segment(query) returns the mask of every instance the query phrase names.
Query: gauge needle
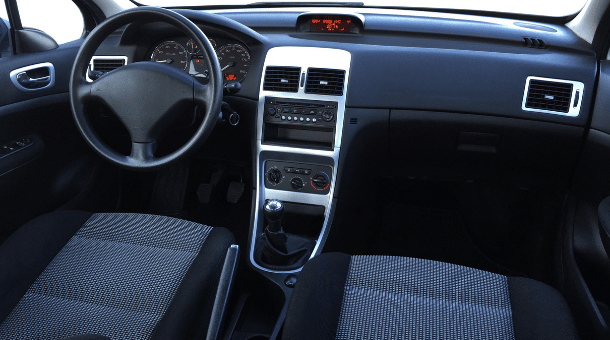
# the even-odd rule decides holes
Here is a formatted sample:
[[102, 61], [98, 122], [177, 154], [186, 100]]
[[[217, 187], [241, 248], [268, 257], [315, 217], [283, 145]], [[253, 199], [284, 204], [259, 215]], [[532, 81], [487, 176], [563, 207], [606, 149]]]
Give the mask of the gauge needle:
[[234, 66], [235, 62], [232, 62], [230, 63], [221, 69], [221, 71], [223, 71], [228, 68], [232, 66]]
[[169, 64], [173, 62], [173, 59], [168, 59], [164, 60], [158, 60], [155, 62], [161, 63], [165, 63]]

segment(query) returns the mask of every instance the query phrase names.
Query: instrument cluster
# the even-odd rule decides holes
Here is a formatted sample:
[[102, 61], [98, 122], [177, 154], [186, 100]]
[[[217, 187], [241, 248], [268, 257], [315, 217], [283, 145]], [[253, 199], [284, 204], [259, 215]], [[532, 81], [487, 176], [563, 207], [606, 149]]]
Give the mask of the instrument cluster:
[[[203, 56], [202, 50], [193, 40], [186, 37], [177, 37], [173, 39], [167, 39], [160, 42], [150, 51], [148, 55], [149, 60], [153, 62], [166, 63], [187, 72], [192, 76], [201, 80], [207, 80], [209, 76], [209, 67]], [[241, 82], [246, 78], [250, 65], [250, 55], [248, 49], [240, 43], [232, 40], [221, 38], [208, 38], [215, 51], [219, 61], [224, 82]]]

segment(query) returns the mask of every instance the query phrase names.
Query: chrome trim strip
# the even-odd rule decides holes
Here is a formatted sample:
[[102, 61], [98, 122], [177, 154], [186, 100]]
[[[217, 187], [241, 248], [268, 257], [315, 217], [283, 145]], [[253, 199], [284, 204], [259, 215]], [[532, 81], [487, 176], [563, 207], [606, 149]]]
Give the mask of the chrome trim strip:
[[[577, 117], [579, 114], [582, 102], [583, 102], [584, 84], [580, 82], [574, 81], [556, 79], [539, 77], [529, 76], [526, 80], [525, 88], [522, 103], [522, 110], [527, 111], [560, 115], [572, 117]], [[530, 80], [538, 80], [561, 83], [568, 83], [573, 85], [569, 108], [569, 112], [567, 113], [555, 111], [540, 109], [530, 108], [526, 107], [527, 95], [529, 91]], [[577, 106], [574, 108], [574, 103], [577, 91], [579, 93]]]
[[[9, 76], [11, 80], [15, 87], [24, 92], [29, 92], [38, 91], [42, 90], [47, 89], [53, 86], [55, 82], [55, 70], [53, 64], [49, 62], [44, 62], [46, 63], [41, 63], [27, 66], [16, 69], [10, 72]], [[49, 68], [49, 74], [50, 80], [48, 84], [43, 87], [31, 89], [24, 87], [17, 81], [17, 76], [22, 73], [41, 68]], [[37, 79], [42, 79], [41, 77]], [[36, 80], [35, 78], [31, 80]]]
[[[299, 272], [301, 268], [289, 271], [276, 271], [267, 269], [257, 264], [254, 258], [254, 249], [257, 237], [262, 231], [258, 224], [264, 200], [273, 198], [288, 202], [321, 205], [325, 207], [324, 222], [311, 257], [318, 255], [321, 251], [321, 243], [327, 235], [331, 217], [332, 204], [338, 169], [340, 149], [343, 129], [345, 105], [351, 61], [351, 55], [348, 51], [336, 49], [307, 47], [277, 47], [269, 50], [266, 56], [260, 86], [257, 121], [256, 180], [256, 201], [249, 256], [253, 266], [265, 272], [278, 273], [292, 273]], [[266, 144], [262, 144], [262, 135], [265, 100], [267, 96], [311, 100], [334, 101], [338, 102], [337, 115], [337, 123], [333, 150], [322, 150]], [[331, 185], [329, 193], [325, 195], [320, 195], [268, 189], [264, 185], [264, 164], [267, 159], [262, 159], [262, 152], [273, 152], [290, 154], [295, 161], [300, 162], [297, 155], [327, 157], [332, 164], [333, 168]], [[270, 91], [263, 90], [265, 74], [267, 66], [284, 66], [301, 67], [301, 73], [306, 73], [309, 67], [346, 70], [343, 96], [334, 96], [304, 93], [304, 87], [300, 87], [296, 93]]]

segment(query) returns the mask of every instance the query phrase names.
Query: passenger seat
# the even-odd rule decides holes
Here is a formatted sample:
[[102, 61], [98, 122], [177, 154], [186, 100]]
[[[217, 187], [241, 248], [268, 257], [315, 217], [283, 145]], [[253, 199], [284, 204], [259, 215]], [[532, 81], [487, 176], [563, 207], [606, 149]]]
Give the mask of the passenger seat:
[[578, 339], [574, 322], [566, 302], [560, 293], [552, 287], [531, 279], [519, 277], [509, 277], [462, 266], [422, 259], [386, 256], [351, 256], [339, 253], [328, 253], [316, 257], [307, 263], [300, 275], [290, 302], [284, 326], [283, 339], [505, 339]]

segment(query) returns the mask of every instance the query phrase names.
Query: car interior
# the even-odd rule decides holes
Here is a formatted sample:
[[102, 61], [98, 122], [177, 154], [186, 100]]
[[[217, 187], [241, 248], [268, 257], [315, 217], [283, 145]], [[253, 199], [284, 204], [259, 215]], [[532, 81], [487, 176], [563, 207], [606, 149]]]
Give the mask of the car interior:
[[[574, 0], [569, 10], [563, 12], [544, 0], [480, 6], [468, 2], [340, 2], [112, 0], [70, 0], [83, 24], [81, 38], [64, 42], [25, 21], [26, 0], [5, 0], [6, 16], [0, 19], [0, 339], [214, 339], [237, 340], [301, 339], [610, 339], [610, 96], [610, 0]], [[58, 10], [43, 14], [58, 25], [68, 14]]]

